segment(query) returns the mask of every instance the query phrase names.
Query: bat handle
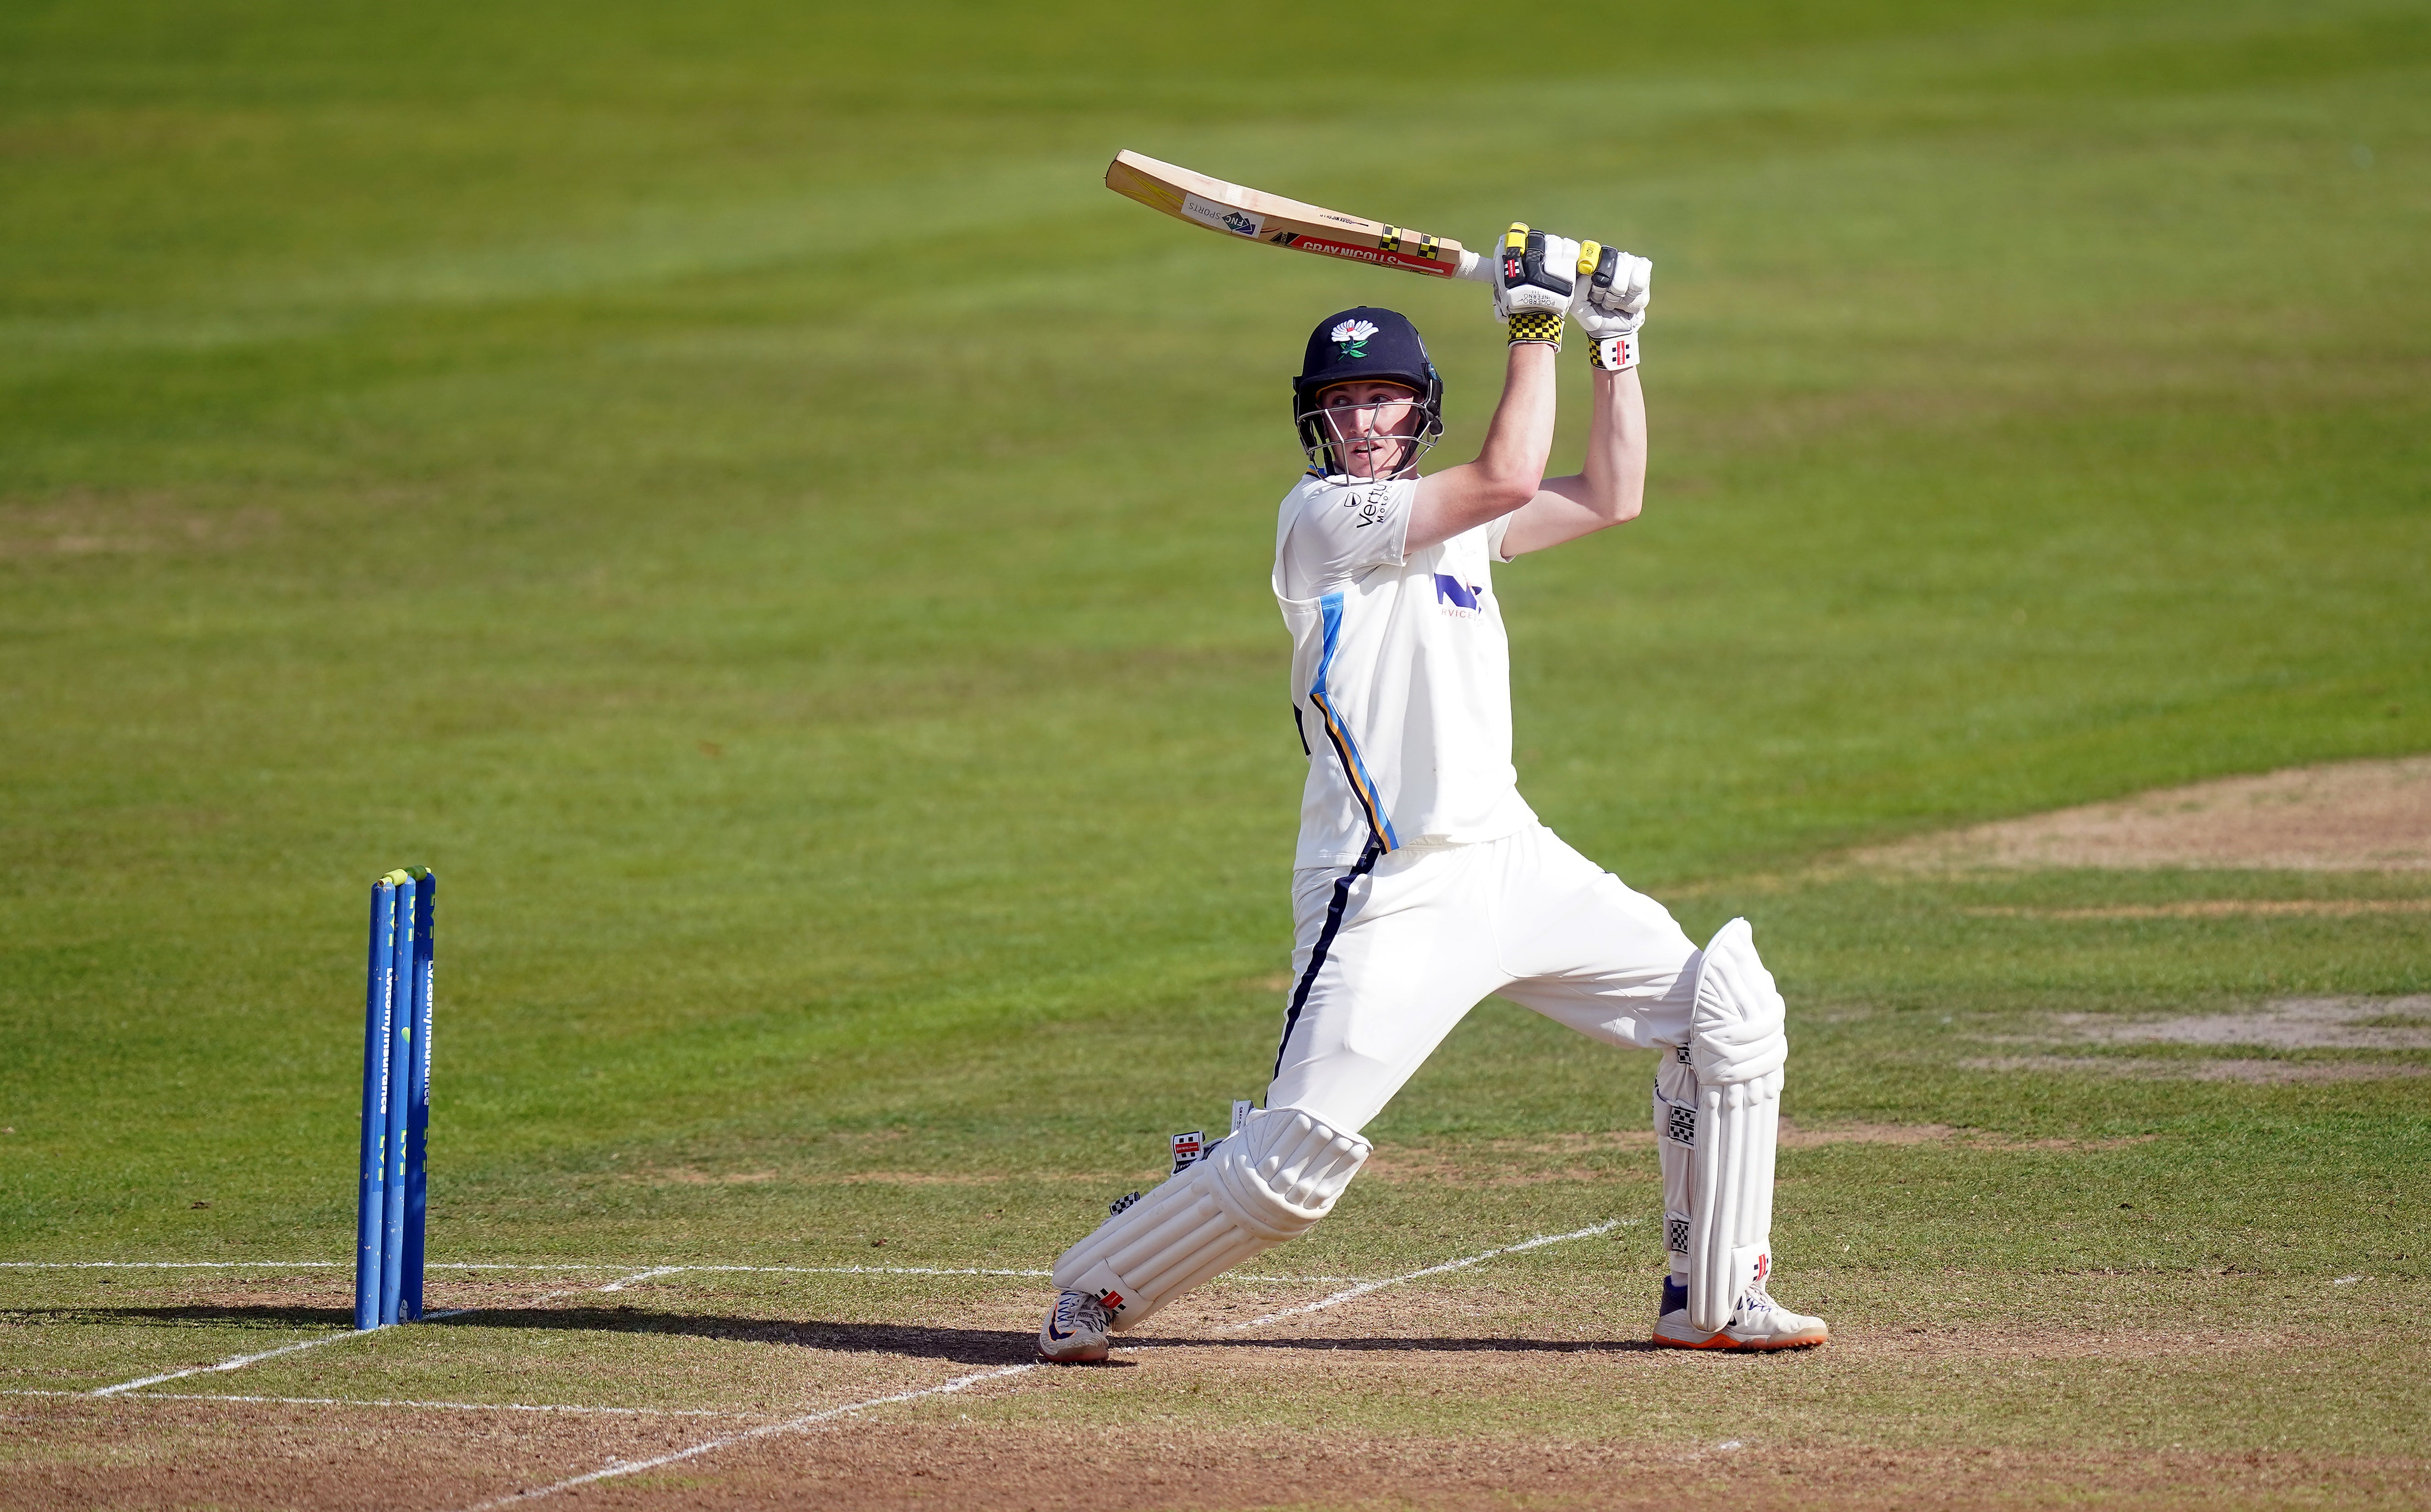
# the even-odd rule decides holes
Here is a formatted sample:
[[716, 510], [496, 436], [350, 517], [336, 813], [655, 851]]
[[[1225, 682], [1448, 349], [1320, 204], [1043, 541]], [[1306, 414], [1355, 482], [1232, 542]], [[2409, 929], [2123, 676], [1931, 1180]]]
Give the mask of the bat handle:
[[1475, 252], [1465, 249], [1461, 252], [1459, 267], [1453, 275], [1457, 279], [1491, 284], [1494, 280], [1499, 264], [1498, 259], [1483, 256]]

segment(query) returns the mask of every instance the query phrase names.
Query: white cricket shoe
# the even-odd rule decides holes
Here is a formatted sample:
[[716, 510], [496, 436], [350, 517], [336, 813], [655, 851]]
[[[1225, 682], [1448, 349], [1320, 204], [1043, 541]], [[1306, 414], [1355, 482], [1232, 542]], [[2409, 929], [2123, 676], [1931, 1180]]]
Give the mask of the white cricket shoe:
[[1110, 1315], [1097, 1298], [1087, 1292], [1067, 1289], [1061, 1293], [1043, 1324], [1037, 1348], [1038, 1358], [1050, 1363], [1093, 1363], [1106, 1360], [1110, 1348]]
[[1763, 1278], [1756, 1281], [1742, 1297], [1739, 1305], [1722, 1330], [1711, 1334], [1691, 1325], [1687, 1312], [1687, 1288], [1675, 1279], [1666, 1278], [1661, 1314], [1652, 1335], [1652, 1344], [1663, 1347], [1713, 1350], [1761, 1351], [1814, 1347], [1829, 1340], [1829, 1327], [1821, 1319], [1787, 1311], [1769, 1297]]

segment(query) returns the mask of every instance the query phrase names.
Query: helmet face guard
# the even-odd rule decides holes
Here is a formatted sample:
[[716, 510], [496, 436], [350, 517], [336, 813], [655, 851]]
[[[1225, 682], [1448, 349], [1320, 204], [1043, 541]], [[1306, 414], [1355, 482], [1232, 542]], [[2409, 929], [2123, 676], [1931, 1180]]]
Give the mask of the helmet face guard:
[[[1417, 464], [1440, 435], [1440, 421], [1426, 407], [1421, 394], [1403, 386], [1404, 392], [1359, 404], [1329, 404], [1320, 402], [1295, 415], [1304, 452], [1314, 468], [1329, 475], [1341, 475], [1364, 481], [1415, 477]], [[1377, 424], [1379, 410], [1400, 409], [1389, 426]], [[1366, 424], [1354, 431], [1350, 422], [1351, 416], [1364, 416]], [[1358, 382], [1394, 382], [1370, 379]]]
[[1407, 452], [1390, 470], [1373, 476], [1399, 478], [1415, 475], [1417, 463], [1442, 435], [1442, 382], [1415, 326], [1400, 313], [1375, 307], [1357, 307], [1328, 317], [1310, 335], [1301, 371], [1293, 381], [1293, 414], [1301, 447], [1313, 467], [1327, 474], [1352, 475], [1349, 457], [1317, 398], [1327, 389], [1356, 382], [1391, 382], [1409, 390], [1417, 418], [1415, 432], [1403, 436]]

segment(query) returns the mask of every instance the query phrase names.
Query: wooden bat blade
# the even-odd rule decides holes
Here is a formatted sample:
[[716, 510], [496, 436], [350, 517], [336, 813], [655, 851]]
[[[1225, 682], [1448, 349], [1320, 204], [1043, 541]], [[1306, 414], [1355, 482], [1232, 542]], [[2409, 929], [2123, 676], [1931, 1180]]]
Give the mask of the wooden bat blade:
[[1217, 179], [1125, 150], [1108, 165], [1106, 187], [1151, 208], [1218, 234], [1318, 255], [1434, 276], [1489, 280], [1493, 264], [1452, 241], [1352, 216]]

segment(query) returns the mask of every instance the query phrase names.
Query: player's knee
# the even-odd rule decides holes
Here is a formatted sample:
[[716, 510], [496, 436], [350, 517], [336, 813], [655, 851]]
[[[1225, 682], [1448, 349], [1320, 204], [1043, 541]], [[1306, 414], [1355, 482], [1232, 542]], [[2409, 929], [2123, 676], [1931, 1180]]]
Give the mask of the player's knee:
[[1785, 1005], [1773, 979], [1755, 951], [1751, 929], [1744, 919], [1735, 919], [1714, 937], [1703, 952], [1691, 1014], [1689, 1050], [1696, 1077], [1702, 1085], [1748, 1083], [1782, 1069], [1787, 1055]]
[[1292, 1107], [1251, 1112], [1240, 1133], [1222, 1141], [1208, 1158], [1215, 1197], [1245, 1226], [1276, 1243], [1299, 1236], [1330, 1211], [1369, 1154], [1369, 1143], [1356, 1135], [1340, 1132], [1311, 1114]]

